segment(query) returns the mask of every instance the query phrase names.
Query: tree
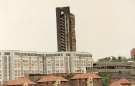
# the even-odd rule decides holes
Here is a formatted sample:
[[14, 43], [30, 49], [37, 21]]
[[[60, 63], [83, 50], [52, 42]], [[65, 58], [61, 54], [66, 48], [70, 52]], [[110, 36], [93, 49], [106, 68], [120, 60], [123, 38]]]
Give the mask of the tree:
[[111, 80], [111, 75], [108, 73], [100, 73], [100, 75], [102, 78], [103, 86], [109, 86], [110, 78]]
[[111, 56], [112, 59], [110, 60], [115, 61], [117, 60], [115, 56]]
[[122, 61], [122, 56], [118, 56], [118, 61]]
[[131, 59], [133, 61], [135, 61], [135, 56], [132, 56]]

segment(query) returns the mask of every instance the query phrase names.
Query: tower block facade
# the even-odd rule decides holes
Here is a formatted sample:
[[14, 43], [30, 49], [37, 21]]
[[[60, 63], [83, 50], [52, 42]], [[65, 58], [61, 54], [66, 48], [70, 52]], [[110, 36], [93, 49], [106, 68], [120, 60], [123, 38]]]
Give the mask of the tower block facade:
[[74, 15], [70, 13], [70, 11], [69, 7], [57, 7], [56, 10], [57, 29], [57, 39], [58, 51], [76, 51], [76, 44], [75, 29], [75, 17]]

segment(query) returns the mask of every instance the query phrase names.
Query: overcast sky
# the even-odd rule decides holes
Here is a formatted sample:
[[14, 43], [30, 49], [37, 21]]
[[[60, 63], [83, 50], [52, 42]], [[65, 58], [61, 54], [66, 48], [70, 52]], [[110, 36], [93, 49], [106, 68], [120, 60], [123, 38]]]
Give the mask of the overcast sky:
[[55, 8], [58, 6], [69, 6], [71, 7], [71, 11], [74, 15], [75, 13], [76, 21], [76, 31], [77, 47], [77, 51], [88, 52], [92, 53], [93, 54], [93, 58], [99, 58], [107, 56], [120, 56], [118, 55], [130, 57], [130, 51], [134, 46], [135, 48], [135, 0], [0, 0], [0, 50], [6, 50], [4, 49], [13, 50], [38, 51], [47, 52], [53, 52], [57, 51], [56, 26], [56, 21]]

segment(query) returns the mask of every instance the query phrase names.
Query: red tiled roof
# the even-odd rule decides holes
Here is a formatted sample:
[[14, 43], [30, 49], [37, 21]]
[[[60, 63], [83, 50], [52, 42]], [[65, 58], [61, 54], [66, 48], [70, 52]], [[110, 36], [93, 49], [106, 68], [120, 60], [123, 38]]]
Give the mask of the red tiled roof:
[[120, 79], [118, 82], [122, 84], [130, 84], [130, 82], [126, 79]]
[[93, 78], [102, 78], [100, 76], [95, 73], [85, 73], [81, 74], [77, 74], [70, 79], [80, 79]]
[[55, 81], [59, 80], [60, 81], [68, 81], [68, 80], [62, 77], [49, 75], [48, 76], [44, 76], [39, 80], [36, 82], [44, 82]]
[[115, 81], [110, 84], [110, 86], [124, 86], [122, 85], [126, 86], [127, 84], [127, 86], [131, 83], [126, 79], [121, 79], [116, 81]]
[[20, 77], [16, 80], [10, 80], [5, 83], [7, 85], [21, 85], [26, 83], [27, 84], [37, 84], [25, 77]]
[[116, 81], [112, 83], [111, 82], [110, 86], [123, 86], [118, 82]]

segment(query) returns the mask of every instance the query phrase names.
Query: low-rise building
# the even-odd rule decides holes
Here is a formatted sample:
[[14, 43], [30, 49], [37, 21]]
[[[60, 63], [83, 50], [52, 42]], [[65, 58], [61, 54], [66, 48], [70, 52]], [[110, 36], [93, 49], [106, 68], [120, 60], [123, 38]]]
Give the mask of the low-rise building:
[[70, 82], [70, 86], [103, 86], [103, 84], [101, 78], [98, 74], [93, 72], [94, 73], [88, 73], [76, 74], [72, 77]]
[[67, 79], [63, 78], [63, 77], [51, 75], [46, 75], [48, 76], [44, 76], [37, 81], [38, 86], [70, 86]]
[[131, 61], [113, 61], [115, 62], [111, 61], [102, 61], [104, 62], [100, 61], [93, 64], [93, 69], [91, 70], [92, 69], [88, 67], [87, 69], [86, 67], [87, 71], [87, 72], [91, 72], [91, 71], [95, 72], [104, 73], [109, 73], [111, 76], [111, 78], [119, 78], [124, 77], [130, 79], [135, 79], [135, 62]]
[[124, 79], [120, 79], [112, 82], [112, 84], [111, 82], [109, 86], [131, 86], [130, 80], [129, 82], [128, 80], [123, 78]]
[[36, 86], [36, 83], [30, 80], [29, 78], [25, 77], [20, 77], [15, 80], [9, 80], [3, 85], [6, 86]]

